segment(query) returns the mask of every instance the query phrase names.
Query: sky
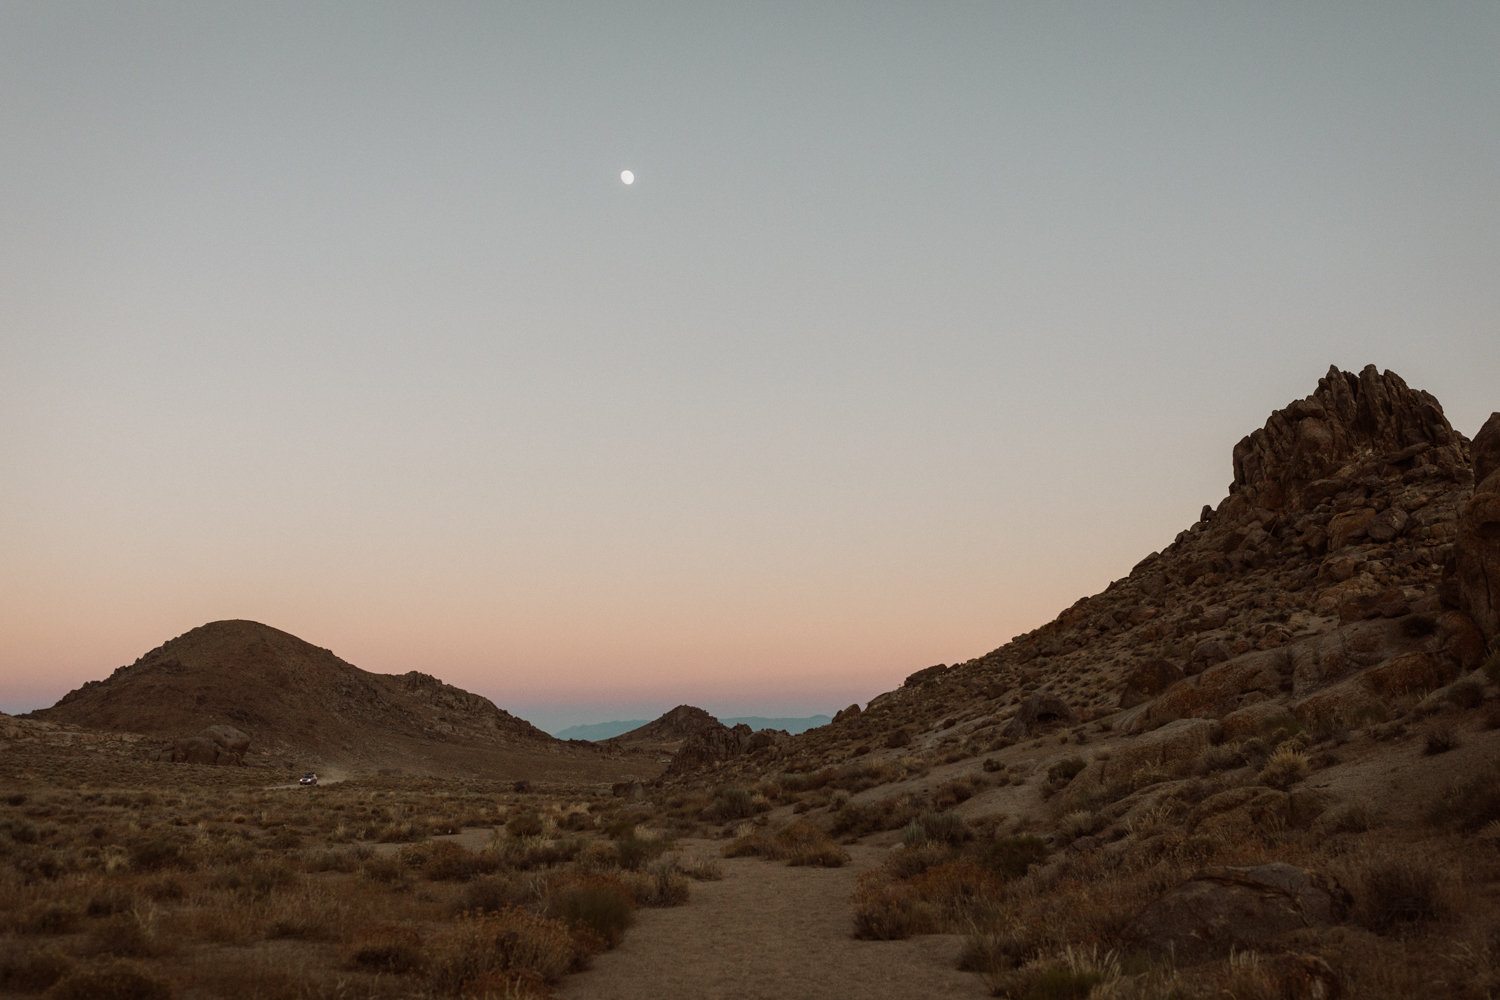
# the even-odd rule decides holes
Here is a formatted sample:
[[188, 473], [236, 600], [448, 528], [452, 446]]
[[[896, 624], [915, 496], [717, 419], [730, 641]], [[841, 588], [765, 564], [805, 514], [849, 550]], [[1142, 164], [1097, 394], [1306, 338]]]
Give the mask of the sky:
[[0, 711], [35, 709], [205, 621], [245, 617], [284, 629], [374, 672], [432, 672], [550, 730], [697, 704], [718, 715], [804, 716], [867, 701], [921, 667], [980, 656], [1124, 574], [1227, 494], [1233, 444], [1335, 366], [1387, 368], [1440, 398], [1454, 427], [1472, 436], [1500, 399], [1500, 5], [1489, 3], [1042, 4], [66, 3], [0, 2]]

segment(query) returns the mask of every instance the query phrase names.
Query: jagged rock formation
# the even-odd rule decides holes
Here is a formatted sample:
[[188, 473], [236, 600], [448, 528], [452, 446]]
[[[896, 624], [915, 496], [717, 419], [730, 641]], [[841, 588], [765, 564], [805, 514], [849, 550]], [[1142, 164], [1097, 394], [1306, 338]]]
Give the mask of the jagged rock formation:
[[1460, 438], [1447, 421], [1437, 400], [1425, 391], [1412, 391], [1398, 376], [1388, 371], [1383, 376], [1370, 364], [1357, 376], [1331, 367], [1313, 394], [1273, 413], [1263, 428], [1244, 438], [1233, 450], [1234, 478], [1230, 493], [1241, 495], [1246, 503], [1272, 511], [1307, 509], [1349, 487], [1354, 481], [1392, 466], [1405, 472], [1430, 468], [1436, 473], [1450, 473], [1467, 465]]
[[680, 705], [645, 725], [602, 742], [617, 745], [648, 743], [665, 745], [678, 744], [699, 732], [723, 727], [718, 720], [703, 709], [687, 705]]
[[[937, 750], [959, 758], [1030, 733], [1021, 706], [1039, 694], [1057, 699], [1085, 721], [1128, 709], [1113, 725], [1142, 733], [1176, 717], [1226, 719], [1262, 704], [1320, 726], [1352, 716], [1371, 703], [1439, 688], [1483, 660], [1486, 639], [1495, 642], [1497, 596], [1491, 581], [1500, 580], [1500, 417], [1493, 417], [1473, 446], [1451, 427], [1435, 398], [1372, 366], [1357, 374], [1331, 369], [1311, 395], [1273, 413], [1265, 425], [1234, 446], [1231, 492], [1162, 550], [1151, 554], [1099, 594], [1081, 599], [1051, 622], [969, 662], [919, 669], [899, 688], [871, 699], [865, 711], [785, 743], [781, 754], [809, 767], [847, 760], [880, 745]], [[1496, 492], [1474, 494], [1475, 470], [1492, 478]], [[757, 762], [742, 759], [723, 765], [726, 773], [753, 770]]]

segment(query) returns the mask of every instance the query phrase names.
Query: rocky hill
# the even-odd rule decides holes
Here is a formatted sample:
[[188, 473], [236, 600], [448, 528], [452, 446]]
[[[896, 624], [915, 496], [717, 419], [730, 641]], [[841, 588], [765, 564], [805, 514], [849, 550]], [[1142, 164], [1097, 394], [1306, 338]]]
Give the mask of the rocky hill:
[[615, 776], [609, 755], [588, 744], [562, 742], [478, 696], [419, 672], [385, 676], [359, 669], [326, 650], [275, 628], [249, 621], [231, 620], [205, 624], [156, 648], [102, 680], [89, 682], [64, 696], [55, 706], [28, 714], [30, 718], [97, 731], [142, 734], [169, 740], [190, 736], [212, 726], [232, 726], [252, 737], [246, 761], [356, 773], [379, 771], [430, 774], [491, 774], [515, 769], [518, 777], [570, 774], [602, 778]]
[[1033, 730], [1043, 696], [1063, 709], [1040, 712], [1056, 723], [1109, 719], [1110, 727], [1141, 733], [1176, 718], [1288, 713], [1319, 728], [1352, 723], [1386, 705], [1441, 688], [1478, 665], [1500, 640], [1500, 414], [1493, 415], [1472, 444], [1449, 424], [1436, 398], [1370, 366], [1358, 374], [1331, 369], [1310, 395], [1272, 413], [1266, 424], [1233, 446], [1230, 494], [1102, 592], [1079, 600], [1050, 622], [968, 662], [919, 669], [901, 687], [840, 713], [832, 724], [716, 765], [724, 778], [826, 765], [909, 744], [969, 756]]

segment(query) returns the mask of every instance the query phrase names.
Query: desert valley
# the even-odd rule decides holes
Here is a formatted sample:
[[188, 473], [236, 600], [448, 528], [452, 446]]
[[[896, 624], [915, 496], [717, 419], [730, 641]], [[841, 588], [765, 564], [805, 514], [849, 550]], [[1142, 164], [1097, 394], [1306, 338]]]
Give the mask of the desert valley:
[[947, 997], [1078, 998], [1491, 998], [1500, 982], [1500, 413], [1469, 439], [1450, 425], [1436, 398], [1375, 367], [1329, 373], [1233, 447], [1230, 493], [1100, 593], [1081, 598], [1050, 622], [958, 664], [916, 665], [904, 684], [801, 734], [726, 725], [692, 705], [600, 742], [556, 739], [486, 699], [422, 673], [376, 675], [266, 623], [221, 620], [196, 627], [38, 711], [0, 719], [0, 996], [70, 998], [708, 998]]

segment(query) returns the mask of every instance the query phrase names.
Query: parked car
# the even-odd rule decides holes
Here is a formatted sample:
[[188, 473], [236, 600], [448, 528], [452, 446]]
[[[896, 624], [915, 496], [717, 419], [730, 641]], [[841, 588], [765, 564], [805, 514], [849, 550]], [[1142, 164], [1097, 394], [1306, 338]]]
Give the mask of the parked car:
[[299, 784], [306, 786], [314, 786], [318, 784], [318, 779], [316, 774], [312, 772], [307, 772], [300, 780]]

